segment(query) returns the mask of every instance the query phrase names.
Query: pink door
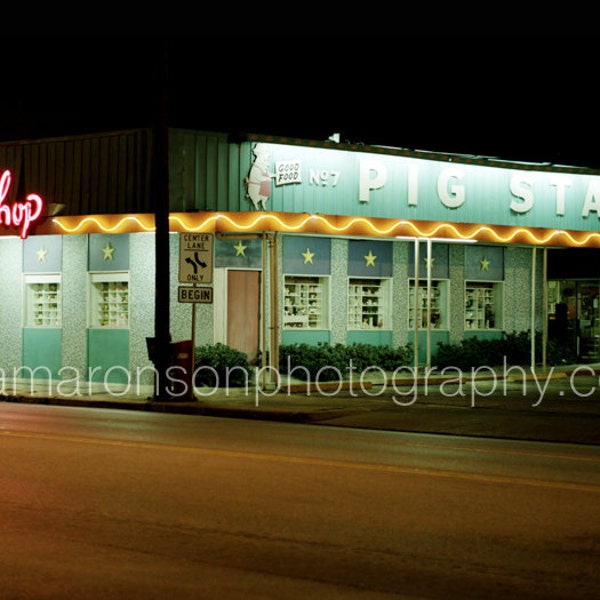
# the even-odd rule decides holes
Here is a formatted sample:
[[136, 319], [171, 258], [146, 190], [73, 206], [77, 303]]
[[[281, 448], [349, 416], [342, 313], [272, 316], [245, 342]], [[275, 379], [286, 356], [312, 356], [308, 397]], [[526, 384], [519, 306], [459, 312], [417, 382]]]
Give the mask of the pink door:
[[227, 345], [247, 354], [249, 362], [253, 362], [258, 356], [260, 344], [259, 330], [260, 324], [260, 271], [249, 271], [229, 270], [227, 277], [227, 296], [228, 300], [227, 313]]

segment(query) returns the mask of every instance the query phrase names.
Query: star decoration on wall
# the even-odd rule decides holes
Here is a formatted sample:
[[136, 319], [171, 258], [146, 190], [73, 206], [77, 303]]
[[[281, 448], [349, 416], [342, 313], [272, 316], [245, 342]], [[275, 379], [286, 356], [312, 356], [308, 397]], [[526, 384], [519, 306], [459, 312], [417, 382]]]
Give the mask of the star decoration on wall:
[[313, 258], [314, 254], [313, 252], [312, 254], [307, 246], [306, 252], [300, 254], [303, 256], [304, 260], [304, 264], [308, 263], [313, 264]]
[[43, 263], [41, 262], [46, 262], [47, 251], [42, 245], [37, 252], [38, 260], [38, 262]]
[[110, 242], [107, 242], [106, 246], [101, 250], [104, 254], [104, 261], [111, 260], [113, 260], [113, 254], [115, 250], [115, 248], [110, 245]]
[[363, 257], [366, 261], [366, 266], [375, 266], [375, 261], [377, 257], [378, 256], [373, 255], [371, 250], [369, 250], [369, 253]]
[[232, 247], [235, 249], [235, 256], [245, 256], [245, 249], [248, 247], [244, 245], [240, 239], [237, 244]]
[[480, 270], [483, 271], [489, 271], [489, 267], [490, 261], [484, 256], [480, 261]]

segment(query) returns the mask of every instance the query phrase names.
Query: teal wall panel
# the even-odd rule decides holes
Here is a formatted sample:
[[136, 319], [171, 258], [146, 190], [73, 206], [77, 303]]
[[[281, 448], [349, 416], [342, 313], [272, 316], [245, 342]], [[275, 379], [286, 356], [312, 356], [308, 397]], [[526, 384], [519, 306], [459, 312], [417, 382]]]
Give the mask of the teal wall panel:
[[331, 344], [331, 335], [329, 330], [319, 330], [315, 331], [305, 330], [282, 330], [282, 338], [281, 345], [302, 344], [316, 345], [320, 342]]
[[34, 379], [54, 379], [58, 382], [60, 377], [59, 372], [62, 365], [62, 329], [54, 328], [23, 328], [23, 366], [25, 370], [21, 372], [21, 377], [26, 378], [30, 377], [27, 369], [34, 371], [33, 376]]
[[504, 336], [502, 331], [485, 331], [487, 330], [471, 331], [465, 330], [464, 335], [464, 339], [472, 339], [476, 338], [483, 341], [500, 339]]
[[393, 272], [392, 251], [393, 247], [391, 242], [384, 241], [366, 240], [350, 240], [348, 243], [348, 275], [356, 277], [391, 277]]
[[62, 244], [63, 240], [62, 236], [54, 235], [35, 235], [29, 237], [23, 241], [23, 273], [59, 273], [62, 269]]
[[[435, 357], [438, 347], [437, 348], [438, 343], [449, 344], [449, 331], [442, 331], [436, 330], [431, 332], [431, 344], [432, 366], [435, 366]], [[419, 345], [418, 352], [419, 363], [422, 364], [426, 362], [427, 358], [427, 331], [419, 331], [419, 336], [418, 341]], [[412, 345], [414, 351], [414, 332], [410, 331], [408, 338], [408, 342]]]
[[129, 270], [129, 234], [92, 234], [89, 236], [88, 251], [88, 271], [125, 271]]
[[263, 243], [261, 239], [243, 239], [243, 236], [237, 239], [234, 235], [223, 239], [214, 238], [214, 268], [257, 269], [262, 268], [262, 245]]
[[[123, 329], [110, 329], [88, 329], [88, 374], [91, 368], [95, 370], [91, 379], [94, 383], [102, 383], [102, 382], [127, 384], [129, 372], [129, 330]], [[135, 374], [131, 374], [131, 383], [135, 384]]]
[[384, 345], [389, 346], [393, 346], [393, 335], [392, 331], [365, 331], [355, 330], [353, 331], [347, 331], [347, 337], [346, 344], [349, 345], [353, 343], [369, 344], [373, 345], [382, 346]]
[[500, 281], [504, 279], [504, 247], [500, 246], [488, 246], [480, 244], [476, 244], [464, 247], [465, 257], [465, 280], [488, 281]]
[[[436, 242], [431, 244], [431, 257], [432, 261], [431, 268], [431, 275], [432, 279], [445, 279], [449, 278], [449, 244]], [[428, 251], [426, 242], [420, 242], [418, 247], [419, 261], [418, 270], [419, 274], [419, 278], [427, 279], [427, 267]], [[408, 257], [408, 273], [409, 277], [414, 277], [415, 271], [415, 244], [412, 242], [407, 245]]]
[[317, 236], [303, 236], [285, 235], [283, 238], [283, 267], [284, 273], [290, 274], [325, 275], [329, 275], [331, 271], [331, 239]]

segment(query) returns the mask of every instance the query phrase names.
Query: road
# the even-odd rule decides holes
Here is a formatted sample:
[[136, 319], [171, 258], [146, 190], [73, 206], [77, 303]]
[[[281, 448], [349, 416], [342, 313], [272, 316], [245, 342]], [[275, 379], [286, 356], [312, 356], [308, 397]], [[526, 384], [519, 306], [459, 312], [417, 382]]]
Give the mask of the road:
[[114, 410], [0, 403], [0, 485], [2, 506], [0, 572], [2, 598], [100, 598], [247, 599], [462, 598], [594, 598], [600, 595], [600, 447], [407, 433]]

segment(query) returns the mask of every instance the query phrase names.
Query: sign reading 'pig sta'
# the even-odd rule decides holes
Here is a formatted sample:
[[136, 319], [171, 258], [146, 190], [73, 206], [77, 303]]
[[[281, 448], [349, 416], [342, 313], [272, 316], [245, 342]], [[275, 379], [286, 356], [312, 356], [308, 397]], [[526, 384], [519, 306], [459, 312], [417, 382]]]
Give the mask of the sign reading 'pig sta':
[[12, 180], [12, 176], [10, 170], [5, 170], [0, 177], [0, 224], [20, 228], [20, 236], [23, 240], [27, 237], [31, 224], [35, 222], [42, 215], [44, 203], [42, 199], [39, 195], [31, 193], [26, 196], [25, 200], [19, 201], [15, 201], [12, 205], [5, 204], [10, 188]]

